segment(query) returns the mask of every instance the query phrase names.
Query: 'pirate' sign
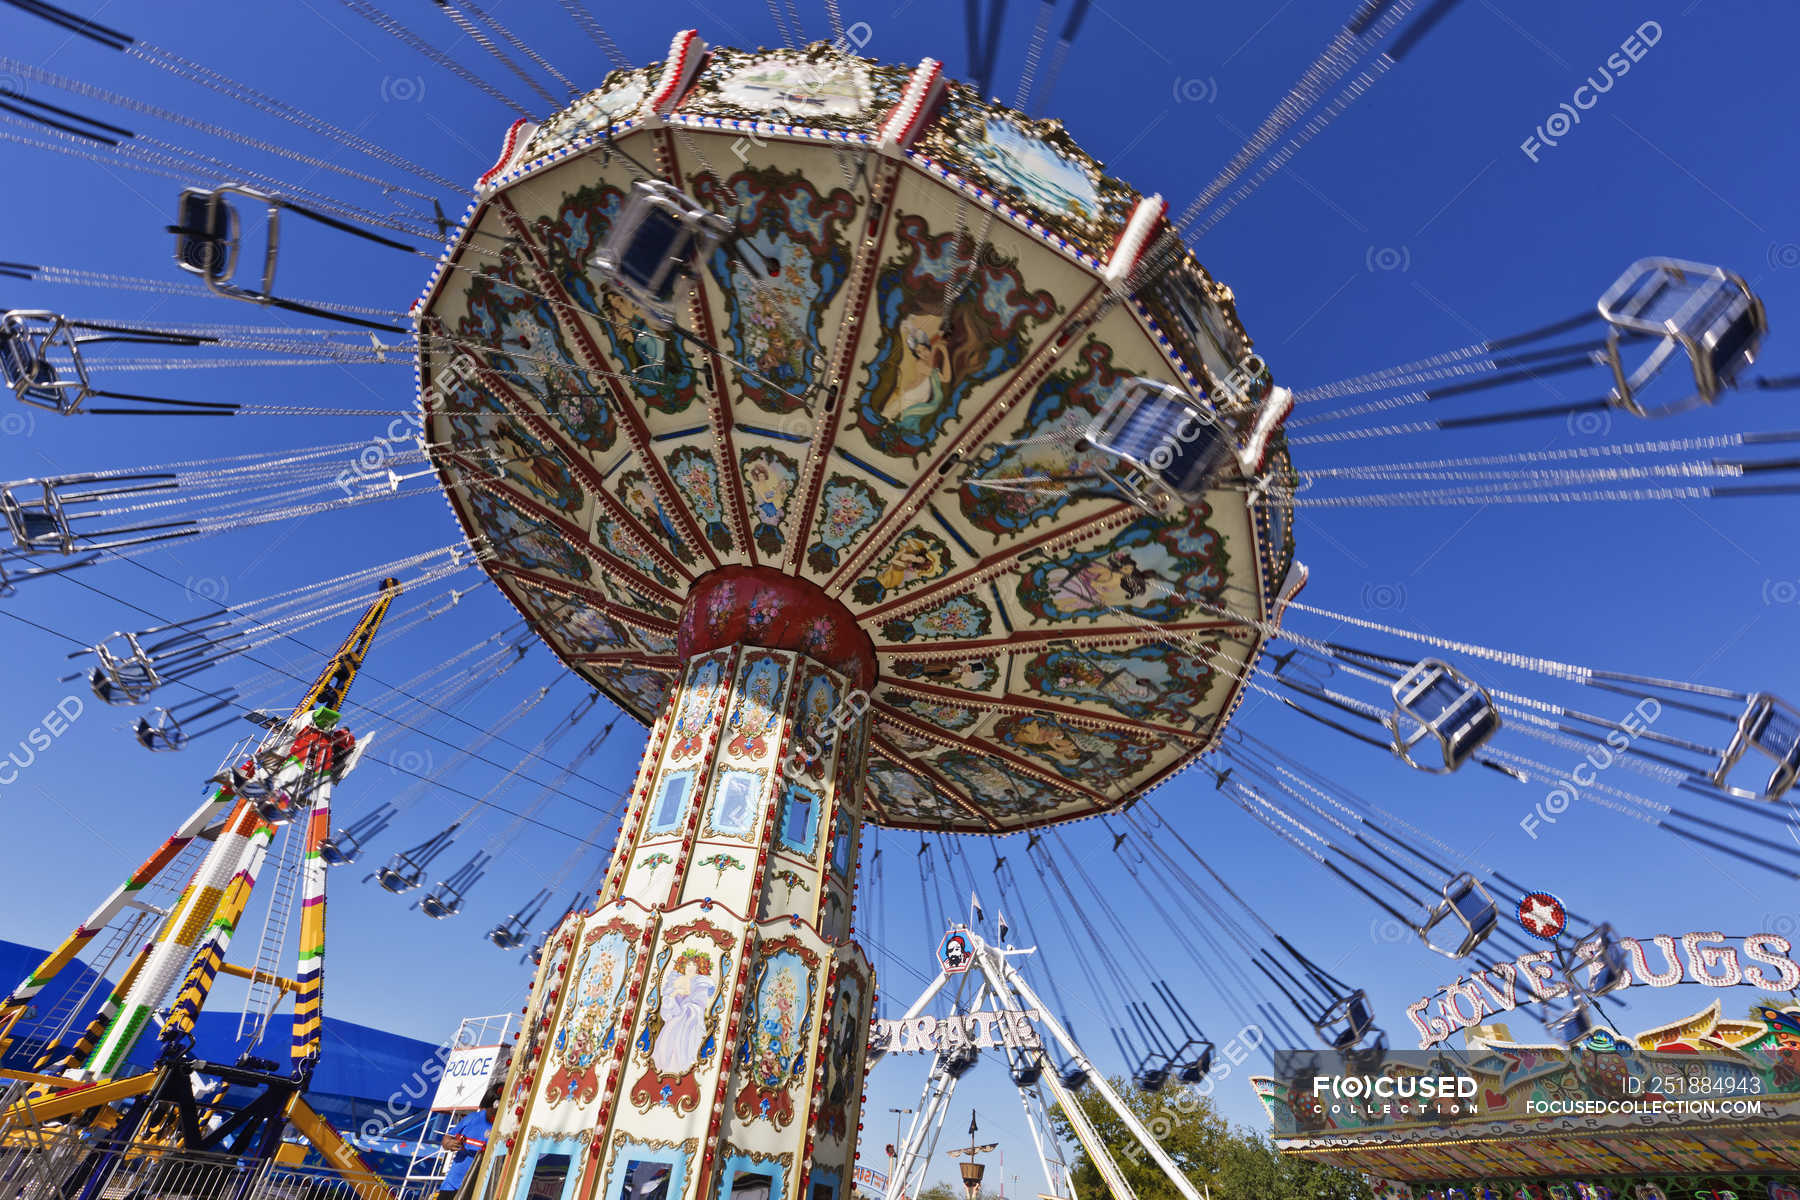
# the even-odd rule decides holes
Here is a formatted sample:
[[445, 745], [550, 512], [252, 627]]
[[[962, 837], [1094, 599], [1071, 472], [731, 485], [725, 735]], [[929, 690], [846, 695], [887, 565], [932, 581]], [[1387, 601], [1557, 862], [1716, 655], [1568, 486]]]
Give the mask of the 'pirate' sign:
[[886, 1053], [934, 1053], [954, 1050], [964, 1046], [987, 1048], [1004, 1047], [1015, 1050], [1040, 1049], [1042, 1043], [1034, 1024], [1041, 1014], [1035, 1010], [987, 1011], [942, 1018], [922, 1016], [873, 1022], [871, 1034], [870, 1059]]

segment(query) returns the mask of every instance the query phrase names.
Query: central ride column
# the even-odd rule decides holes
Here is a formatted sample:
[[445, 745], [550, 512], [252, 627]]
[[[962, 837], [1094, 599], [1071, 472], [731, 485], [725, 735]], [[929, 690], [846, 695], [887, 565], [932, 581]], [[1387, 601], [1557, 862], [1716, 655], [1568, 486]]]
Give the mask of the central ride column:
[[727, 567], [695, 582], [677, 637], [682, 673], [652, 731], [597, 907], [568, 917], [546, 942], [478, 1195], [492, 1200], [849, 1200], [875, 982], [868, 958], [851, 939], [867, 741], [867, 693], [876, 680], [873, 647], [848, 611], [814, 585], [767, 569]]

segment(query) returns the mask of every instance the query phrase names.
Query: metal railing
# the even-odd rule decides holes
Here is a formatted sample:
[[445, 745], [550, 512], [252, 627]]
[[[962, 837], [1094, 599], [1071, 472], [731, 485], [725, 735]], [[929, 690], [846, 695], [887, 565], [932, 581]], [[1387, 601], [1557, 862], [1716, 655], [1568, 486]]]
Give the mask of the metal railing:
[[[233, 1156], [176, 1149], [150, 1142], [123, 1142], [99, 1131], [66, 1128], [45, 1132], [22, 1122], [14, 1127], [0, 1127], [0, 1200], [316, 1200], [364, 1200], [352, 1182], [324, 1168], [251, 1162]], [[392, 1200], [428, 1200], [430, 1181], [418, 1186], [391, 1186]], [[26, 1084], [6, 1087], [2, 1113], [27, 1094]]]

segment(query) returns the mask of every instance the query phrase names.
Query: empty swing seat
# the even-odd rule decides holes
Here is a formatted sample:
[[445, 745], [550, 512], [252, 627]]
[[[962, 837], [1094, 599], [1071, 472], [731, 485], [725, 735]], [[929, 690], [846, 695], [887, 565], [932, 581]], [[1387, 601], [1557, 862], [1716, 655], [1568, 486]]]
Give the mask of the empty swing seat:
[[168, 228], [176, 237], [175, 258], [184, 271], [200, 275], [211, 283], [228, 280], [235, 270], [240, 228], [237, 213], [222, 190], [188, 189], [179, 194], [177, 224]]
[[[1606, 995], [1624, 985], [1628, 977], [1628, 965], [1625, 952], [1609, 924], [1603, 924], [1575, 944], [1576, 967], [1565, 976], [1573, 994], [1594, 998]], [[1577, 983], [1573, 977], [1576, 971], [1585, 967], [1593, 973], [1591, 982], [1584, 984]]]
[[0, 377], [15, 394], [29, 402], [54, 405], [58, 399], [56, 389], [57, 375], [53, 364], [40, 357], [25, 328], [15, 322], [10, 315], [0, 327]]
[[[66, 414], [75, 412], [89, 393], [86, 374], [78, 342], [61, 315], [47, 310], [11, 310], [0, 316], [0, 378], [21, 402]], [[69, 356], [73, 377], [65, 380], [49, 356], [50, 346], [59, 344]]]
[[362, 852], [362, 848], [359, 842], [344, 830], [340, 829], [320, 842], [320, 859], [327, 867], [348, 865], [355, 862]]
[[1574, 1046], [1586, 1040], [1599, 1026], [1587, 999], [1583, 997], [1577, 1000], [1569, 1009], [1547, 1017], [1544, 1021], [1545, 1029], [1564, 1046]]
[[[1443, 889], [1444, 899], [1434, 907], [1417, 931], [1427, 947], [1448, 957], [1457, 958], [1465, 956], [1481, 944], [1497, 927], [1499, 918], [1498, 909], [1491, 897], [1471, 874], [1465, 873], [1450, 880]], [[1456, 940], [1438, 940], [1446, 933]]]
[[1375, 1026], [1366, 993], [1360, 989], [1337, 1000], [1324, 1014], [1314, 1026], [1317, 1033], [1333, 1050], [1346, 1051], [1358, 1046]]
[[[1195, 504], [1230, 471], [1252, 482], [1260, 474], [1271, 437], [1291, 410], [1294, 398], [1285, 388], [1271, 388], [1260, 400], [1222, 410], [1214, 401], [1167, 382], [1134, 377], [1118, 387], [1085, 432], [1084, 442], [1115, 460], [1120, 469], [1100, 472], [1139, 506], [1161, 514]], [[1248, 424], [1248, 434], [1240, 440], [1240, 425]]]
[[[1614, 402], [1637, 416], [1664, 416], [1716, 400], [1723, 387], [1735, 386], [1738, 374], [1755, 359], [1768, 328], [1764, 307], [1741, 276], [1715, 266], [1667, 258], [1649, 258], [1633, 263], [1603, 295], [1597, 305], [1601, 316], [1611, 327], [1606, 354], [1615, 376]], [[1695, 390], [1679, 399], [1645, 403], [1645, 389], [1678, 353], [1690, 359]], [[1621, 356], [1621, 335], [1637, 339], [1656, 339], [1646, 359], [1629, 371]]]
[[393, 861], [377, 870], [376, 877], [379, 886], [393, 894], [401, 894], [421, 885], [424, 867], [415, 864], [404, 855], [397, 855]]
[[527, 934], [523, 928], [504, 922], [497, 925], [486, 934], [487, 939], [499, 948], [509, 950], [524, 944]]
[[458, 890], [445, 884], [440, 884], [438, 888], [424, 896], [419, 902], [420, 910], [426, 915], [434, 919], [444, 919], [458, 914], [462, 910], [464, 899]]
[[[1750, 697], [1732, 738], [1712, 776], [1712, 782], [1726, 792], [1740, 798], [1770, 802], [1778, 801], [1792, 788], [1800, 771], [1800, 712], [1770, 693], [1757, 693]], [[1754, 750], [1772, 760], [1774, 765], [1765, 783], [1757, 791], [1729, 783], [1732, 772], [1748, 750]]]
[[1058, 1078], [1063, 1087], [1072, 1091], [1080, 1090], [1088, 1083], [1088, 1074], [1085, 1068], [1078, 1063], [1071, 1061], [1061, 1067], [1058, 1071]]
[[[1501, 727], [1499, 714], [1487, 692], [1437, 659], [1423, 659], [1392, 685], [1391, 692], [1395, 707], [1387, 719], [1395, 753], [1410, 766], [1432, 773], [1443, 774], [1456, 770]], [[1428, 739], [1436, 744], [1439, 753], [1419, 762], [1414, 753]]]
[[135, 735], [138, 742], [146, 748], [154, 752], [177, 751], [185, 747], [188, 740], [179, 723], [167, 709], [158, 708], [148, 717], [140, 718], [136, 724]]
[[1192, 505], [1201, 501], [1209, 488], [1236, 458], [1232, 434], [1215, 411], [1175, 385], [1138, 379], [1116, 389], [1113, 398], [1090, 425], [1085, 438], [1095, 448], [1116, 459], [1141, 479], [1128, 481], [1114, 478], [1113, 482], [1144, 501]]
[[638, 181], [591, 265], [604, 276], [607, 285], [627, 296], [645, 311], [652, 324], [664, 329], [674, 324], [675, 290], [683, 279], [697, 274], [703, 260], [714, 251], [732, 227], [727, 221], [666, 181]]

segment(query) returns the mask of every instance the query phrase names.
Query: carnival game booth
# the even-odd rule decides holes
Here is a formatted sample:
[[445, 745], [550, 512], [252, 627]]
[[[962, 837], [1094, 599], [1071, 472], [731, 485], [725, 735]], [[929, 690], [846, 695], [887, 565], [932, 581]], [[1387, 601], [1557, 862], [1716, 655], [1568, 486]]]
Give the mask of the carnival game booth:
[[1753, 1007], [1749, 1018], [1726, 1018], [1718, 1002], [1690, 1017], [1628, 1038], [1601, 1029], [1571, 1047], [1515, 1041], [1504, 1024], [1483, 1025], [1468, 1032], [1465, 1048], [1392, 1055], [1364, 1073], [1318, 1062], [1316, 1055], [1284, 1055], [1276, 1076], [1251, 1081], [1270, 1113], [1276, 1147], [1365, 1174], [1383, 1200], [1671, 1200], [1678, 1198], [1785, 1200], [1800, 1196], [1800, 1007]]

